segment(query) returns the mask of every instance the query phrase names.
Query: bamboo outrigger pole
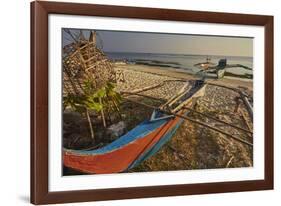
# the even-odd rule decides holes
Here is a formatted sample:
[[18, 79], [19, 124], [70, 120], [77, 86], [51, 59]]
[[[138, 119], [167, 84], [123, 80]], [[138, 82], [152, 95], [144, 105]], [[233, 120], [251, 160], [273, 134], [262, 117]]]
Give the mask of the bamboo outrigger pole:
[[131, 92], [121, 91], [120, 94], [125, 94], [129, 96], [134, 96], [134, 95], [148, 98], [159, 101], [165, 101], [165, 99], [154, 97], [143, 94], [135, 93], [136, 92]]
[[125, 97], [125, 99], [134, 103], [139, 104], [143, 106], [145, 106], [152, 109], [158, 110], [164, 113], [180, 117], [181, 118], [192, 122], [208, 128], [218, 132], [227, 136], [235, 140], [247, 145], [251, 147], [253, 147], [253, 144], [249, 142], [238, 137], [232, 135], [221, 130], [204, 123], [198, 121], [190, 118], [186, 116], [175, 113], [168, 111], [160, 109], [157, 107], [153, 106], [133, 100], [130, 99]]
[[250, 115], [251, 120], [253, 120], [253, 107], [249, 101], [248, 97], [245, 93], [238, 89], [234, 87], [227, 86], [219, 84], [215, 84], [210, 82], [205, 83], [211, 85], [215, 86], [220, 87], [227, 89], [229, 89], [236, 92], [240, 94], [241, 98], [243, 101], [244, 105], [245, 105], [247, 110]]
[[[181, 108], [187, 109], [191, 111], [199, 114], [208, 118], [212, 119], [216, 121], [227, 125], [234, 128], [248, 133], [252, 135], [253, 135], [253, 132], [249, 130], [243, 128], [229, 123], [213, 117], [210, 115], [205, 114], [197, 111], [191, 108], [184, 106]], [[121, 94], [127, 94], [131, 96], [132, 94], [132, 96], [137, 95], [135, 96], [140, 96], [148, 98], [155, 100], [162, 101], [164, 101], [164, 99], [154, 97], [146, 95], [136, 93], [128, 92], [121, 92]], [[173, 112], [172, 110], [171, 112]], [[161, 107], [160, 108], [161, 110]]]
[[197, 111], [188, 107], [184, 107], [182, 108], [187, 109], [195, 113], [197, 113], [210, 119], [212, 119], [216, 121], [230, 126], [237, 129], [251, 134], [252, 136], [253, 132], [251, 132], [251, 131], [237, 126], [226, 122], [219, 119], [215, 118], [210, 115], [205, 114]]

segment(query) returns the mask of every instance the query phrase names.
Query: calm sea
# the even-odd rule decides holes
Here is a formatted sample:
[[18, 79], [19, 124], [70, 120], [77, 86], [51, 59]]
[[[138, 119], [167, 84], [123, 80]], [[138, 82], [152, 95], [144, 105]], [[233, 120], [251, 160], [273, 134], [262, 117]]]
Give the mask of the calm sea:
[[[212, 62], [216, 65], [220, 59], [227, 58], [227, 64], [241, 64], [251, 68], [253, 68], [253, 58], [251, 57], [222, 56], [206, 55], [195, 55], [173, 54], [168, 54], [146, 53], [121, 53], [105, 52], [108, 57], [113, 60], [118, 61], [125, 60], [130, 63], [135, 64], [163, 67], [163, 69], [168, 68], [172, 68], [176, 69], [183, 70], [188, 73], [193, 74], [197, 73], [200, 69], [194, 66], [196, 64], [202, 62], [206, 62], [206, 57], [210, 58]], [[232, 68], [228, 68], [227, 71], [226, 76], [231, 76], [231, 77], [235, 76], [241, 78], [251, 78], [253, 71], [245, 69], [241, 67], [234, 67]]]

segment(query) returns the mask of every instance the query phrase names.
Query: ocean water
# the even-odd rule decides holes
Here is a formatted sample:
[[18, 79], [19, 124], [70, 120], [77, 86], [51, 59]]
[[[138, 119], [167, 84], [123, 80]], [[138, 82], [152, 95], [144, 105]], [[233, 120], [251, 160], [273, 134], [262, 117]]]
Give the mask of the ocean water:
[[[137, 53], [105, 52], [106, 54], [111, 60], [118, 61], [124, 60], [132, 64], [137, 64], [153, 66], [162, 67], [163, 69], [172, 68], [184, 71], [188, 73], [193, 74], [197, 73], [200, 69], [194, 65], [201, 62], [206, 62], [207, 57], [211, 59], [211, 62], [217, 65], [219, 60], [226, 58], [227, 60], [227, 64], [240, 64], [248, 67], [253, 68], [253, 58], [251, 57], [224, 56], [206, 55], [196, 55], [174, 54], [168, 54], [146, 53]], [[248, 70], [242, 67], [235, 67], [231, 68], [227, 68], [225, 76], [236, 77], [248, 79], [252, 77], [253, 72], [252, 70]]]

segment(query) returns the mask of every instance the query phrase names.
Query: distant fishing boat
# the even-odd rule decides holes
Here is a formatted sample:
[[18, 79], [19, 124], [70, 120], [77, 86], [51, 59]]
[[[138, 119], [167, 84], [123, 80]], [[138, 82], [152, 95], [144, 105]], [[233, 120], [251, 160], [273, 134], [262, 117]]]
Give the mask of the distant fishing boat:
[[247, 70], [251, 70], [253, 69], [249, 67], [241, 64], [227, 64], [227, 59], [220, 59], [218, 63], [219, 64], [215, 66], [215, 64], [209, 61], [211, 60], [208, 56], [206, 62], [203, 62], [195, 64], [193, 65], [201, 69], [199, 72], [212, 73], [216, 73], [217, 78], [220, 79], [224, 77], [226, 70], [226, 69], [236, 67], [241, 67]]
[[[205, 91], [205, 82], [201, 80], [196, 80], [188, 91], [183, 91], [166, 102], [163, 106], [156, 109], [153, 112], [150, 119], [144, 121], [129, 132], [103, 148], [92, 150], [77, 150], [63, 149], [63, 162], [65, 166], [85, 173], [89, 173], [102, 174], [123, 172], [133, 168], [156, 153], [175, 133], [184, 120], [180, 116], [187, 115], [189, 111], [183, 107], [193, 105], [193, 100], [198, 97], [203, 96]], [[176, 102], [178, 102], [175, 107], [171, 112], [171, 114], [163, 113], [160, 108], [164, 108], [165, 105], [171, 105]]]
[[215, 63], [211, 62], [211, 58], [209, 57], [207, 57], [205, 62], [202, 62], [194, 64], [194, 66], [200, 68], [201, 69], [205, 69], [205, 70], [209, 68], [210, 67], [215, 66]]

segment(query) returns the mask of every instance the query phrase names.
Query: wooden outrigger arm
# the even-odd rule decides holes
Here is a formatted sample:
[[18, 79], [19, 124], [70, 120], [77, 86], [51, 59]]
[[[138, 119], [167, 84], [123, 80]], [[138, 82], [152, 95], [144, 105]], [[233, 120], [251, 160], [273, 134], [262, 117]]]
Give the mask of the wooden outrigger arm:
[[241, 91], [239, 92], [243, 101], [245, 106], [246, 106], [247, 110], [250, 115], [252, 122], [253, 120], [253, 107], [249, 101], [248, 97], [242, 92]]
[[[127, 100], [155, 110], [160, 111], [167, 114], [170, 119], [171, 115], [180, 117], [180, 118], [184, 119], [208, 128], [221, 133], [238, 141], [252, 147], [254, 145], [253, 144], [249, 142], [238, 137], [232, 135], [219, 129], [208, 124], [203, 123], [186, 116], [187, 115], [178, 114], [177, 112], [182, 109], [186, 109], [212, 119], [218, 122], [222, 123], [239, 130], [247, 133], [253, 135], [251, 131], [223, 121], [192, 109], [188, 107], [186, 107], [190, 102], [199, 97], [203, 96], [205, 92], [205, 88], [207, 84], [227, 88], [239, 93], [241, 97], [245, 97], [245, 99], [242, 98], [246, 106], [250, 104], [247, 100], [246, 95], [236, 88], [228, 87], [223, 85], [219, 85], [211, 83], [205, 83], [198, 93], [197, 93], [191, 97], [193, 98], [188, 98], [187, 100], [182, 102], [174, 108], [171, 111], [170, 107], [187, 94], [186, 90], [189, 85], [187, 81], [186, 84], [173, 96], [165, 103], [163, 104], [159, 107], [152, 106], [141, 102], [130, 99], [125, 97]], [[126, 92], [127, 94], [141, 96], [148, 98], [159, 100], [164, 100], [162, 99], [161, 99], [137, 93], [132, 93]], [[153, 117], [151, 121], [154, 121]]]
[[251, 131], [237, 126], [221, 120], [213, 117], [213, 116], [202, 113], [195, 110], [191, 108], [187, 107], [182, 107], [185, 109], [187, 109], [195, 113], [197, 113], [210, 119], [212, 119], [218, 122], [225, 124], [234, 128], [248, 133], [252, 135], [254, 133], [252, 132]]
[[229, 89], [236, 92], [240, 94], [241, 98], [242, 99], [245, 106], [247, 110], [250, 115], [252, 122], [253, 120], [253, 107], [249, 100], [247, 95], [243, 92], [240, 90], [236, 88], [223, 85], [211, 83], [209, 82], [205, 83], [211, 85], [215, 86], [220, 87], [227, 89]]
[[175, 106], [177, 107], [173, 109], [170, 111], [174, 113], [180, 110], [185, 106], [189, 104], [189, 103], [195, 99], [199, 98], [200, 97], [204, 96], [205, 92], [206, 84], [200, 89], [200, 91], [196, 93], [196, 94], [191, 97], [193, 98], [189, 98], [185, 101], [184, 101], [177, 106]]
[[157, 107], [153, 106], [137, 101], [128, 98], [124, 98], [127, 100], [140, 105], [156, 110], [160, 111], [169, 115], [172, 115], [177, 116], [181, 118], [192, 122], [208, 128], [223, 134], [235, 140], [247, 145], [251, 147], [253, 147], [253, 144], [247, 141], [235, 136], [223, 131], [219, 129], [204, 123], [198, 121], [188, 117], [184, 115], [179, 114], [169, 111], [161, 109], [160, 109]]
[[176, 101], [181, 98], [184, 94], [186, 94], [185, 90], [186, 90], [189, 85], [189, 84], [187, 81], [184, 86], [173, 96], [172, 96], [167, 102], [160, 106], [160, 109], [162, 109], [166, 107], [166, 106], [170, 106]]
[[[249, 134], [253, 135], [253, 132], [251, 131], [240, 127], [229, 123], [213, 117], [213, 116], [208, 115], [197, 111], [189, 107], [184, 106], [188, 104], [188, 102], [183, 102], [182, 104], [178, 105], [178, 107], [171, 111], [173, 112], [173, 113], [177, 111], [182, 108], [185, 109], [187, 109], [191, 111], [206, 117], [214, 120], [218, 122], [222, 123], [239, 130], [249, 133]], [[164, 101], [164, 99], [160, 98], [153, 97], [148, 95], [141, 94], [129, 92], [123, 92], [120, 94], [124, 94], [140, 96], [147, 98], [148, 98], [159, 101]], [[182, 95], [179, 91], [178, 93], [168, 100], [168, 102], [171, 102], [173, 98], [174, 99], [173, 102], [176, 98], [177, 100], [179, 96], [179, 93], [181, 97]], [[196, 96], [198, 97], [201, 96], [204, 91], [202, 92], [201, 92]], [[162, 105], [161, 104], [160, 109], [163, 109], [163, 105]], [[193, 97], [193, 99], [196, 98], [196, 97]], [[166, 105], [167, 101], [166, 103], [164, 105]]]

